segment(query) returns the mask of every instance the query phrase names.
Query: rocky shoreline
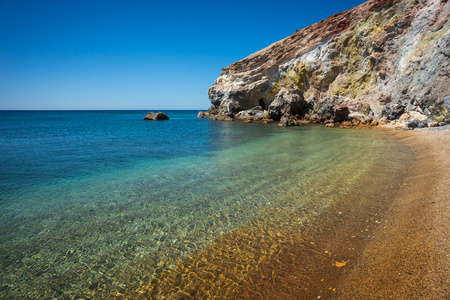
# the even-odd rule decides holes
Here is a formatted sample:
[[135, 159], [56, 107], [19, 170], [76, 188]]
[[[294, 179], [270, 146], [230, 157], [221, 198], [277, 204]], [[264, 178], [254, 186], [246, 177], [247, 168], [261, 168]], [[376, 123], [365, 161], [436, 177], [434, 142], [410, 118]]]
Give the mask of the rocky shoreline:
[[403, 128], [417, 128], [447, 126], [450, 122], [450, 3], [446, 0], [428, 0], [424, 1], [406, 0], [372, 0], [294, 33], [285, 39], [275, 43], [225, 68], [208, 92], [212, 106], [205, 112], [200, 112], [199, 116], [221, 121], [241, 120], [248, 123], [255, 122], [269, 123], [276, 122], [281, 126], [295, 126], [307, 123], [323, 123], [330, 127], [370, 126], [388, 124]]
[[[221, 114], [214, 106], [207, 111], [201, 111], [198, 115], [199, 118], [210, 118], [217, 121], [229, 121], [240, 120], [246, 123], [269, 123], [278, 122], [278, 126], [299, 126], [303, 124], [326, 124], [326, 127], [338, 127], [343, 128], [386, 125], [391, 125], [398, 129], [408, 129], [432, 127], [441, 127], [450, 125], [450, 119], [443, 115], [437, 116], [432, 116], [428, 109], [426, 112], [428, 117], [419, 106], [408, 106], [398, 104], [386, 105], [379, 116], [374, 115], [370, 110], [370, 107], [361, 102], [337, 97], [326, 98], [322, 99], [316, 103], [305, 101], [300, 90], [286, 90], [282, 89], [275, 97], [274, 101], [271, 102], [267, 110], [263, 110], [262, 106], [256, 106], [250, 109], [240, 111], [235, 114], [231, 113]], [[450, 108], [450, 102], [445, 104]]]

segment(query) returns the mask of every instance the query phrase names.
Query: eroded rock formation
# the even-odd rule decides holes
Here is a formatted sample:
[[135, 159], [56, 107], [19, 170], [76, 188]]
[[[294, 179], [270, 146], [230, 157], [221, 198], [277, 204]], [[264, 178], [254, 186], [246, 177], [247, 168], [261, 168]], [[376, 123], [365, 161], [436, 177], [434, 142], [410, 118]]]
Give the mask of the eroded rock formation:
[[[404, 114], [419, 114], [424, 122], [436, 122], [440, 124], [450, 120], [450, 3], [446, 0], [370, 0], [350, 10], [336, 14], [325, 20], [294, 33], [290, 36], [225, 68], [208, 92], [212, 106], [203, 116], [219, 118], [242, 118], [247, 115], [251, 119], [296, 119], [305, 122], [323, 122], [327, 123], [349, 121], [371, 123], [375, 120], [386, 122], [400, 120]], [[289, 101], [284, 101], [284, 106], [276, 103], [292, 94], [298, 95], [302, 104], [294, 108]]]

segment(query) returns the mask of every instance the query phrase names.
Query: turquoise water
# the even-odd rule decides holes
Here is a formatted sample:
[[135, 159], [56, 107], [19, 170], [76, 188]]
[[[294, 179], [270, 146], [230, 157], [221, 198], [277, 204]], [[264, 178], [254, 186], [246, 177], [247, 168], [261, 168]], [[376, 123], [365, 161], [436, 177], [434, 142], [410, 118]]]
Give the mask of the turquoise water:
[[0, 112], [0, 227], [0, 299], [70, 299], [75, 297], [100, 298], [117, 295], [147, 284], [162, 271], [173, 268], [183, 259], [196, 253], [224, 234], [263, 216], [269, 221], [281, 220], [302, 205], [308, 208], [297, 220], [307, 220], [338, 199], [346, 197], [360, 178], [369, 172], [383, 151], [395, 148], [395, 143], [381, 138], [379, 133], [369, 129], [357, 130], [327, 129], [321, 126], [279, 127], [273, 124], [246, 124], [239, 122], [221, 122], [196, 118], [198, 111], [168, 111], [169, 121], [142, 121], [145, 111], [89, 111], [85, 112]]

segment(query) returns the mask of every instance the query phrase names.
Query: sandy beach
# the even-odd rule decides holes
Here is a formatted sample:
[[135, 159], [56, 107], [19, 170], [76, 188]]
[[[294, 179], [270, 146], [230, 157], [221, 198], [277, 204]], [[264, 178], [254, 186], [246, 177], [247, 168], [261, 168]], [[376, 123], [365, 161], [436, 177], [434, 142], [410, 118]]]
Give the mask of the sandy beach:
[[408, 170], [405, 180], [397, 195], [387, 216], [377, 228], [374, 233], [375, 238], [367, 245], [357, 260], [355, 268], [342, 279], [342, 284], [338, 295], [338, 299], [450, 299], [450, 145], [450, 130], [435, 130], [421, 129], [412, 131], [392, 131], [400, 140], [412, 148], [415, 157], [414, 162], [411, 166], [405, 166]]
[[[429, 130], [399, 131], [389, 127], [379, 127], [385, 137], [394, 139], [402, 143], [407, 154], [388, 152], [373, 171], [373, 176], [365, 176], [350, 198], [338, 202], [316, 217], [309, 226], [299, 228], [298, 232], [282, 232], [268, 235], [251, 226], [225, 236], [172, 271], [163, 274], [140, 294], [142, 298], [161, 298], [165, 295], [174, 299], [208, 298], [213, 295], [221, 299], [450, 299], [450, 250], [449, 246], [450, 210], [450, 178], [449, 174], [450, 130]], [[173, 284], [183, 277], [185, 281], [183, 291], [178, 291]], [[398, 161], [404, 161], [403, 171], [398, 169]], [[396, 160], [396, 170], [392, 170], [392, 159]], [[230, 284], [219, 283], [222, 276], [225, 283], [228, 279]], [[275, 248], [262, 245], [279, 244]], [[255, 258], [254, 267], [248, 258]], [[214, 279], [215, 272], [222, 275]], [[159, 289], [163, 294], [155, 293]]]

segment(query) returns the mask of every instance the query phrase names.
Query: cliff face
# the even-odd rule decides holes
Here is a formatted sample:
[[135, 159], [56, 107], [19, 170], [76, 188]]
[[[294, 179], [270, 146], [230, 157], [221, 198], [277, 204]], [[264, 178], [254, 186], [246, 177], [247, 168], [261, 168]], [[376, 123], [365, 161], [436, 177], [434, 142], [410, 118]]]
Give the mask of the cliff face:
[[415, 118], [429, 122], [445, 122], [450, 116], [450, 3], [446, 0], [371, 0], [347, 11], [334, 15], [327, 19], [302, 30], [298, 30], [290, 36], [225, 68], [208, 92], [212, 107], [202, 116], [217, 117], [255, 116], [244, 111], [261, 106], [260, 118], [270, 117], [270, 107], [281, 91], [298, 94], [305, 100], [302, 110], [286, 117], [312, 122], [335, 122], [334, 116], [345, 110], [344, 119], [349, 120], [353, 118], [390, 120]]

